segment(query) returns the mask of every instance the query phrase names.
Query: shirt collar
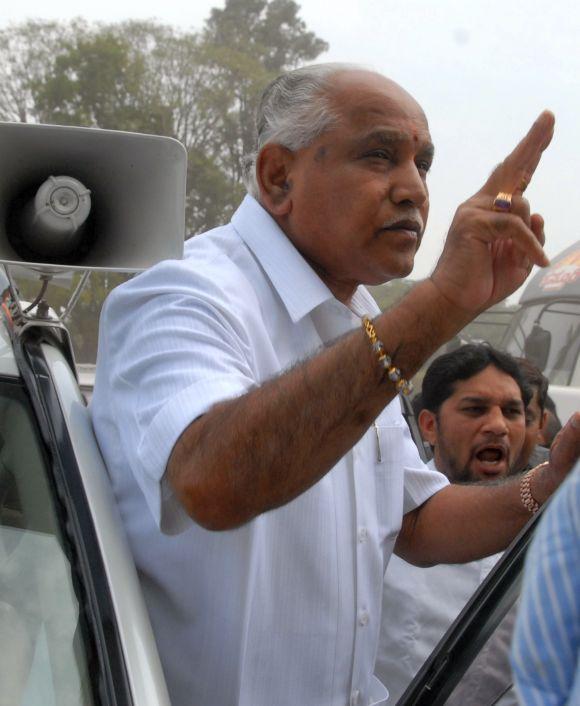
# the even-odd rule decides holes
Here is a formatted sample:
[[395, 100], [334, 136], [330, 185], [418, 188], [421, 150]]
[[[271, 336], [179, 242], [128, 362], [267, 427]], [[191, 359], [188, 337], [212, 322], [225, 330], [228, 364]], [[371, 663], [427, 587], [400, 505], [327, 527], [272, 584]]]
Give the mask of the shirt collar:
[[[252, 197], [247, 194], [232, 218], [233, 227], [252, 252], [266, 273], [285, 306], [293, 322], [297, 322], [321, 304], [330, 300], [336, 301], [333, 294], [299, 252], [281, 228], [262, 206]], [[374, 316], [380, 312], [369, 292], [363, 287], [359, 287], [353, 295], [350, 308], [354, 311], [352, 304], [365, 313]], [[357, 315], [362, 315], [356, 310]]]
[[293, 322], [297, 322], [320, 304], [333, 298], [333, 294], [313, 270], [267, 211], [252, 197], [247, 195], [232, 218], [233, 227], [252, 252], [266, 273], [275, 289], [281, 298]]

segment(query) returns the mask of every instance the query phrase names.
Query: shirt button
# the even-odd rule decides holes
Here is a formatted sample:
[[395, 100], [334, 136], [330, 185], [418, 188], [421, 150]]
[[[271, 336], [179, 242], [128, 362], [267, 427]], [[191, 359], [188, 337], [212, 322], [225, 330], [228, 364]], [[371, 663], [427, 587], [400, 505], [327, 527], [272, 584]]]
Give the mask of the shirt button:
[[350, 701], [350, 706], [356, 706], [359, 702], [360, 693], [359, 690], [353, 690], [351, 694]]
[[359, 626], [364, 627], [368, 624], [369, 620], [369, 615], [368, 611], [364, 610], [362, 610], [359, 615]]
[[365, 527], [361, 527], [359, 530], [358, 535], [358, 539], [359, 543], [365, 543], [368, 538], [368, 531]]

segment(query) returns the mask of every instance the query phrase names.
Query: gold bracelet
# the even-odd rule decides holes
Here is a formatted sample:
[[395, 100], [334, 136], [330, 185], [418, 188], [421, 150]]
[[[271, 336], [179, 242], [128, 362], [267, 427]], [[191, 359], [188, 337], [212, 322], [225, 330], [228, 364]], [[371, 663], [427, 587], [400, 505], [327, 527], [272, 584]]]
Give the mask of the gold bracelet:
[[523, 476], [520, 483], [520, 499], [525, 508], [532, 514], [537, 513], [540, 508], [540, 505], [534, 498], [531, 491], [531, 480], [536, 471], [550, 464], [548, 462], [544, 462], [527, 471]]
[[362, 320], [364, 330], [369, 339], [376, 354], [389, 379], [394, 383], [397, 390], [405, 395], [409, 395], [413, 391], [413, 386], [411, 382], [402, 377], [401, 372], [398, 368], [393, 365], [392, 359], [386, 352], [384, 348], [384, 344], [378, 339], [375, 326], [366, 315]]

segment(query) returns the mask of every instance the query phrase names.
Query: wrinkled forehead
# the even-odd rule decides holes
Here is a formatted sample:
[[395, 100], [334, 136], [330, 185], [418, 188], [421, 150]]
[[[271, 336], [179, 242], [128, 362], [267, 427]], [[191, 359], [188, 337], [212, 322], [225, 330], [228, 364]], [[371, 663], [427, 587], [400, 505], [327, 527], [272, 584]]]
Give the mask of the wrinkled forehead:
[[430, 141], [429, 127], [424, 111], [415, 99], [397, 83], [379, 74], [362, 70], [350, 70], [339, 73], [333, 77], [329, 97], [334, 106], [342, 117], [352, 126], [361, 130], [383, 124], [410, 130], [424, 141]]

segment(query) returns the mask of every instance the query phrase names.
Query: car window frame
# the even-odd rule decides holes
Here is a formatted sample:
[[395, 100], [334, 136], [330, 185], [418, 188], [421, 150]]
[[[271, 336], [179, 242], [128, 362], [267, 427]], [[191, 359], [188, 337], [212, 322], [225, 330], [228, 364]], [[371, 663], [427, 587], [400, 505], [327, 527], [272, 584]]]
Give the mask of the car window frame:
[[398, 701], [396, 706], [444, 706], [446, 702], [487, 641], [519, 596], [526, 554], [540, 519], [549, 503], [547, 502], [533, 515], [508, 548], [447, 631]]
[[[45, 457], [49, 483], [53, 491], [55, 510], [71, 567], [74, 588], [79, 602], [79, 619], [85, 643], [95, 703], [104, 706], [130, 706], [134, 704], [106, 572], [90, 510], [73, 447], [50, 370], [42, 350], [42, 343], [59, 346], [58, 336], [48, 327], [31, 327], [22, 336], [12, 336], [14, 357], [21, 376], [21, 382], [31, 404], [39, 440]], [[5, 376], [0, 377], [4, 380], [10, 380]]]

